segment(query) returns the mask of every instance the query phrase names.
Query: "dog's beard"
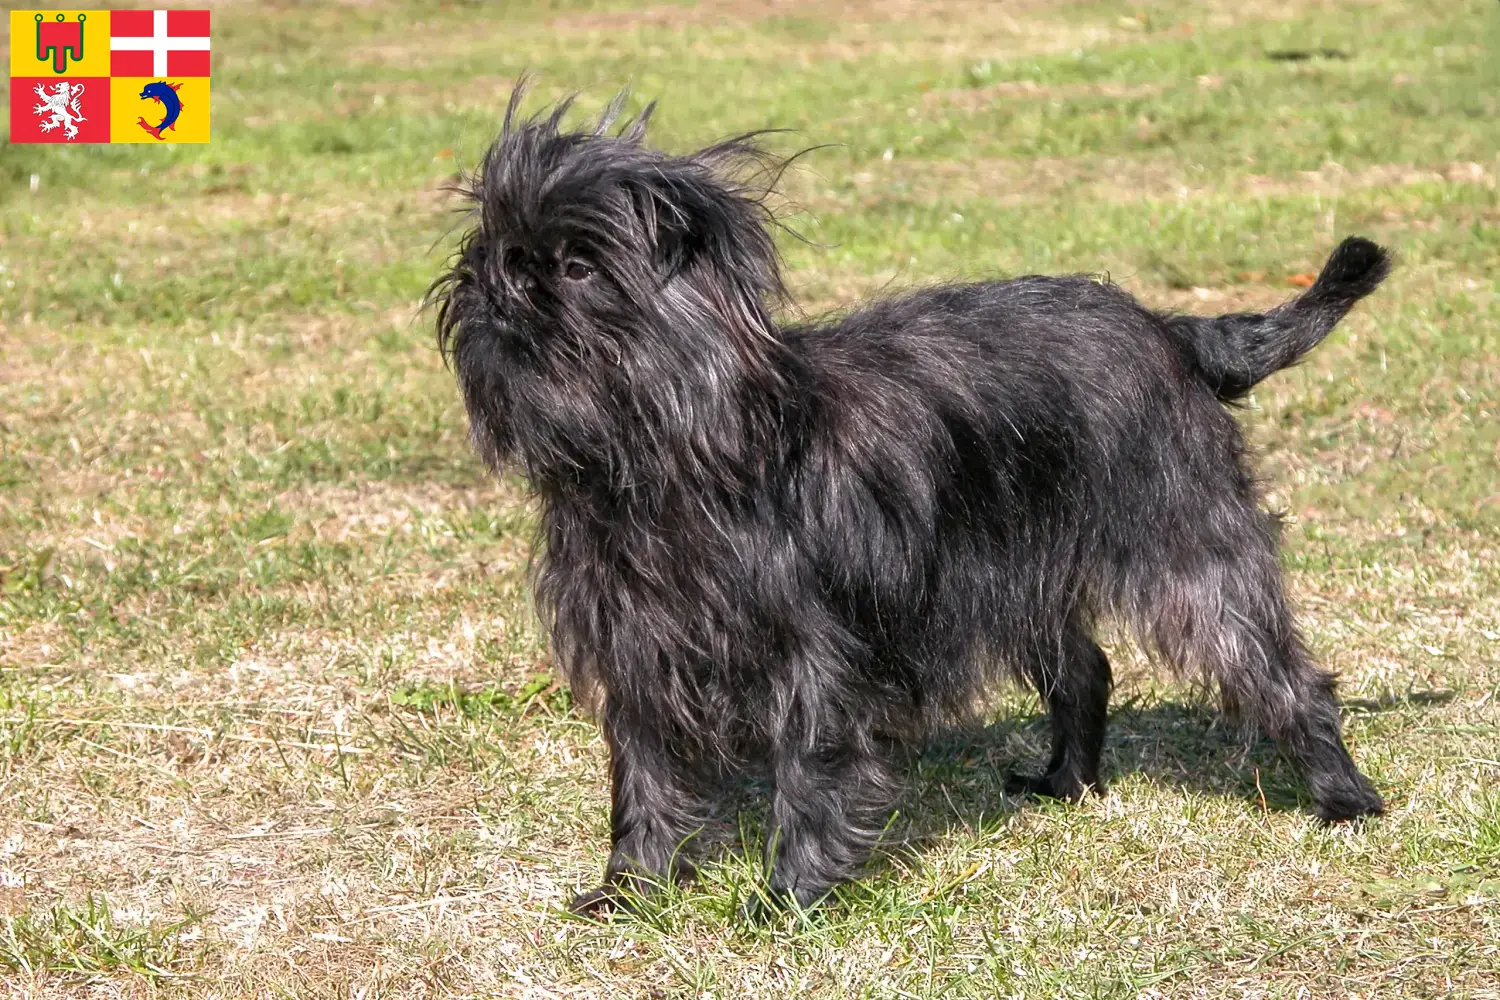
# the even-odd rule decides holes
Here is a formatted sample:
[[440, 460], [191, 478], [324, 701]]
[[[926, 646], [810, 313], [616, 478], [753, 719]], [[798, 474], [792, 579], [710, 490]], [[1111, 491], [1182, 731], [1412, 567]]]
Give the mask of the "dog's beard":
[[[533, 483], [545, 491], [586, 482], [620, 488], [677, 474], [669, 465], [703, 474], [733, 474], [724, 466], [745, 459], [755, 415], [772, 408], [781, 392], [784, 352], [752, 278], [725, 278], [718, 268], [694, 264], [662, 275], [644, 289], [615, 284], [599, 300], [548, 312], [527, 304], [466, 303], [462, 288], [449, 295], [445, 320], [455, 324], [451, 358], [465, 397], [477, 450], [494, 467], [518, 463]], [[641, 274], [651, 258], [633, 260], [629, 266], [587, 247], [578, 250], [601, 262], [597, 279], [613, 282], [615, 274]]]

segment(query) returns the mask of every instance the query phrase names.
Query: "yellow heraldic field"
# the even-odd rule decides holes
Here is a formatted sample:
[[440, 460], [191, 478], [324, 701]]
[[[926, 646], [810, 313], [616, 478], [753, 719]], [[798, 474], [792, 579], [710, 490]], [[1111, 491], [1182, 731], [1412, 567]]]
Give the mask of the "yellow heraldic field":
[[[111, 79], [110, 122], [111, 141], [115, 143], [207, 143], [210, 138], [210, 77], [189, 77], [177, 78], [165, 77], [116, 77]], [[160, 139], [153, 133], [166, 119], [172, 107], [169, 100], [160, 103], [149, 96], [141, 96], [150, 86], [176, 85], [175, 93], [180, 105], [179, 117], [168, 127], [160, 129]]]
[[[10, 76], [15, 77], [108, 77], [110, 73], [110, 12], [106, 10], [19, 10], [10, 12]], [[63, 54], [64, 69], [61, 74], [54, 70], [54, 54], [45, 51], [38, 59], [38, 13], [43, 17], [43, 25], [56, 24], [60, 14], [64, 23], [76, 22], [82, 14], [82, 55], [75, 58], [76, 51], [70, 48]]]

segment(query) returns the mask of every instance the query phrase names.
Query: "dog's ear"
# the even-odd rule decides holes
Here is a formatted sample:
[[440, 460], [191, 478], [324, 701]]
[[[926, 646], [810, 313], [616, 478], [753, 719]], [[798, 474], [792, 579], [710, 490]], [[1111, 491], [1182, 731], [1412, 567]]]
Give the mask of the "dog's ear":
[[770, 309], [785, 296], [779, 257], [770, 230], [776, 222], [764, 202], [767, 192], [731, 179], [720, 167], [726, 161], [761, 156], [746, 140], [734, 140], [689, 156], [665, 161], [647, 178], [647, 189], [638, 204], [654, 253], [667, 304], [679, 298], [701, 315], [713, 315], [741, 348], [752, 348], [756, 341], [775, 341]]

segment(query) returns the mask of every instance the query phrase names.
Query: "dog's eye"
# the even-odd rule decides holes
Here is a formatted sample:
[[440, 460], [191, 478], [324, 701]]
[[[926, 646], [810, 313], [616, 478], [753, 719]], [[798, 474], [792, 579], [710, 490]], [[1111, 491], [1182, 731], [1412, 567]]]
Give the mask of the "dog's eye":
[[566, 263], [564, 272], [567, 278], [571, 280], [578, 281], [584, 280], [592, 274], [594, 269], [584, 262], [577, 260], [571, 260]]

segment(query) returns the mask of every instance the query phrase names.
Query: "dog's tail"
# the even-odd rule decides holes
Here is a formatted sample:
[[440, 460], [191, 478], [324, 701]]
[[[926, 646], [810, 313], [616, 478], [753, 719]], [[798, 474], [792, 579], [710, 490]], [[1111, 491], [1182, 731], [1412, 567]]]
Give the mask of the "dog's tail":
[[1171, 316], [1167, 321], [1185, 356], [1222, 401], [1229, 402], [1241, 398], [1266, 377], [1293, 364], [1321, 342], [1357, 301], [1374, 291], [1390, 272], [1389, 252], [1367, 239], [1349, 236], [1335, 250], [1311, 287], [1302, 295], [1266, 313], [1235, 313], [1213, 317]]

